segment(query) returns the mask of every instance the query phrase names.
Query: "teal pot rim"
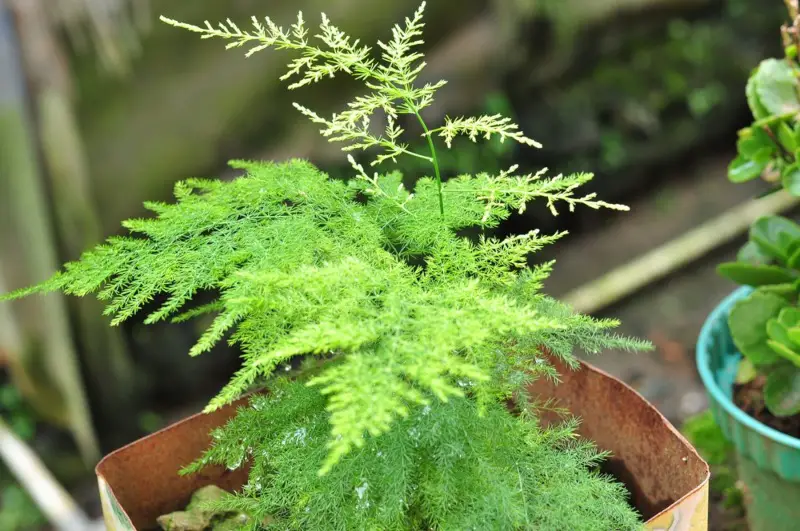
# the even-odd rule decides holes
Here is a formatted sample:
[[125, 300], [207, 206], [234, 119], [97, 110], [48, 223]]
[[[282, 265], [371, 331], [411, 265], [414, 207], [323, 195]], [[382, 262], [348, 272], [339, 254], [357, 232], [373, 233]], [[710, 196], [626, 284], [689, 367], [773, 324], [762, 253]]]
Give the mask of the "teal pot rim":
[[[800, 439], [787, 435], [764, 424], [747, 414], [735, 405], [731, 398], [722, 388], [712, 368], [711, 347], [715, 342], [715, 337], [719, 332], [716, 328], [723, 322], [727, 335], [727, 318], [732, 305], [752, 292], [752, 288], [743, 287], [738, 289], [725, 298], [711, 313], [704, 323], [699, 336], [696, 351], [696, 363], [702, 382], [714, 402], [723, 408], [725, 412], [738, 422], [750, 429], [767, 438], [792, 449], [800, 450]], [[734, 348], [723, 354], [728, 357], [733, 356], [742, 357]], [[740, 453], [747, 453], [743, 448], [739, 448]]]

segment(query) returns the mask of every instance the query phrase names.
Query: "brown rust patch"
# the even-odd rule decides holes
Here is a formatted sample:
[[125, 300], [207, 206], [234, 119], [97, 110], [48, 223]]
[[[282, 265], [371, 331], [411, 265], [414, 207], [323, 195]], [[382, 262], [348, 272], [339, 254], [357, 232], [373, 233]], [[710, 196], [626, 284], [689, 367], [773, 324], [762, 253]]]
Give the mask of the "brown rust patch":
[[649, 519], [666, 509], [676, 500], [669, 499], [653, 500], [644, 492], [637, 479], [627, 466], [623, 460], [612, 456], [604, 462], [601, 468], [601, 472], [609, 474], [623, 483], [631, 494], [630, 502], [645, 519]]
[[96, 466], [96, 474], [104, 478], [119, 503], [137, 529], [146, 529], [154, 526], [158, 516], [177, 510], [187, 504], [193, 492], [201, 487], [212, 484], [231, 491], [240, 488], [247, 479], [248, 468], [244, 466], [234, 471], [230, 471], [222, 467], [209, 467], [201, 472], [187, 476], [179, 476], [178, 470], [198, 458], [211, 443], [210, 432], [231, 418], [246, 399], [236, 403], [209, 414], [195, 415], [124, 447], [108, 455]]
[[[708, 478], [708, 467], [684, 438], [653, 406], [627, 385], [597, 369], [582, 363], [580, 368], [574, 371], [555, 361], [562, 376], [562, 383], [556, 384], [543, 379], [536, 382], [530, 387], [531, 392], [544, 398], [551, 397], [581, 420], [579, 431], [581, 435], [595, 442], [600, 449], [610, 451], [613, 457], [607, 464], [608, 470], [621, 480], [631, 492], [632, 502], [646, 520], [680, 500]], [[558, 418], [551, 414], [543, 416], [546, 423], [554, 421]]]

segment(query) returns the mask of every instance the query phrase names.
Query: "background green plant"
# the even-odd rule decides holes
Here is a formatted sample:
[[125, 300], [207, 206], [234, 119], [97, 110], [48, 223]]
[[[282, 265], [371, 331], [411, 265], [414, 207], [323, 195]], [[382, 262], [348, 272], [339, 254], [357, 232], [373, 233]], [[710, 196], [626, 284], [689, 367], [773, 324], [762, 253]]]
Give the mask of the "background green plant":
[[719, 427], [716, 423], [710, 410], [701, 413], [687, 419], [684, 423], [681, 430], [687, 438], [712, 468], [712, 472], [710, 485], [712, 490], [722, 496], [724, 507], [731, 509], [742, 509], [742, 492], [736, 484], [738, 480], [736, 472], [735, 453], [733, 445], [727, 440]]
[[686, 419], [681, 428], [682, 432], [701, 456], [709, 465], [711, 469], [710, 487], [712, 498], [720, 498], [720, 509], [725, 512], [716, 517], [721, 521], [716, 523], [721, 527], [715, 527], [713, 516], [710, 524], [713, 529], [724, 529], [728, 531], [746, 531], [747, 527], [744, 515], [744, 507], [743, 492], [738, 482], [735, 448], [725, 437], [720, 428], [716, 423], [710, 410], [705, 411]]
[[[754, 287], [754, 292], [734, 305], [728, 318], [733, 340], [744, 357], [736, 382], [744, 385], [760, 374], [765, 375], [764, 396], [765, 405], [774, 416], [788, 416], [800, 413], [800, 310], [797, 305], [800, 288], [800, 226], [790, 219], [779, 216], [767, 216], [756, 221], [751, 227], [749, 240], [739, 253], [736, 262], [719, 265], [720, 273], [740, 284]], [[728, 175], [732, 182], [743, 182], [762, 177], [796, 196], [800, 196], [800, 80], [800, 66], [797, 62], [800, 22], [796, 0], [785, 0], [793, 23], [782, 27], [785, 59], [765, 59], [752, 74], [746, 86], [747, 100], [753, 115], [754, 123], [740, 132], [737, 144], [738, 156], [730, 165]]]

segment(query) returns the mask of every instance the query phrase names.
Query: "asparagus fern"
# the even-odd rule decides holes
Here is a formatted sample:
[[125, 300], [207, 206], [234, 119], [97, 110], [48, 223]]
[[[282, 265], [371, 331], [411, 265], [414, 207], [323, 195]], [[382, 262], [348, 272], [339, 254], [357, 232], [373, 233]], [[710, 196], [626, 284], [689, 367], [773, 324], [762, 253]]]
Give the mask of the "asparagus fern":
[[[378, 61], [370, 48], [344, 34], [323, 15], [318, 34], [311, 37], [301, 14], [289, 29], [253, 18], [253, 30], [243, 31], [233, 22], [195, 26], [161, 17], [169, 24], [228, 42], [228, 48], [249, 47], [248, 55], [270, 48], [298, 51], [284, 76], [295, 89], [343, 73], [363, 81], [368, 92], [328, 119], [297, 103], [298, 111], [322, 127], [322, 136], [344, 143], [344, 151], [363, 150], [373, 154], [371, 168], [407, 155], [429, 161], [433, 173], [407, 190], [399, 173], [370, 173], [348, 154], [355, 175], [347, 182], [332, 180], [308, 163], [296, 160], [283, 163], [233, 162], [244, 174], [230, 182], [190, 179], [175, 185], [175, 203], [146, 203], [155, 216], [123, 222], [130, 235], [111, 238], [42, 284], [5, 296], [9, 298], [56, 290], [79, 296], [97, 293], [114, 325], [132, 317], [157, 295], [167, 294], [166, 303], [148, 314], [144, 322], [179, 321], [213, 313], [213, 320], [189, 354], [199, 355], [223, 339], [242, 347], [243, 367], [207, 408], [213, 410], [236, 399], [253, 387], [268, 382], [270, 397], [256, 399], [216, 436], [216, 443], [189, 471], [213, 462], [239, 466], [245, 458], [253, 463], [250, 481], [239, 496], [224, 503], [270, 519], [277, 528], [628, 529], [636, 526], [636, 516], [626, 503], [621, 487], [589, 469], [602, 457], [587, 443], [574, 442], [574, 424], [548, 429], [538, 426], [533, 406], [514, 416], [502, 406], [510, 399], [529, 406], [526, 384], [538, 377], [559, 378], [548, 357], [554, 355], [574, 367], [576, 348], [596, 352], [606, 348], [645, 349], [648, 344], [612, 334], [616, 322], [577, 315], [539, 291], [553, 264], [529, 267], [529, 255], [564, 236], [531, 232], [497, 240], [490, 232], [513, 212], [523, 212], [531, 200], [544, 200], [554, 215], [560, 206], [624, 209], [575, 192], [591, 174], [545, 177], [545, 171], [520, 176], [514, 168], [498, 173], [442, 177], [437, 160], [436, 142], [449, 147], [454, 136], [506, 139], [538, 147], [504, 116], [445, 118], [443, 125], [431, 128], [420, 115], [444, 82], [414, 86], [424, 65], [421, 44], [423, 6], [401, 26], [396, 26]], [[403, 115], [419, 125], [430, 153], [415, 153], [404, 142]], [[290, 383], [275, 376], [288, 361], [302, 356], [308, 359]], [[199, 292], [217, 292], [214, 302], [198, 307], [190, 303]], [[378, 112], [386, 118], [385, 131], [376, 133], [370, 125]], [[465, 228], [479, 231], [479, 238], [464, 237]]]

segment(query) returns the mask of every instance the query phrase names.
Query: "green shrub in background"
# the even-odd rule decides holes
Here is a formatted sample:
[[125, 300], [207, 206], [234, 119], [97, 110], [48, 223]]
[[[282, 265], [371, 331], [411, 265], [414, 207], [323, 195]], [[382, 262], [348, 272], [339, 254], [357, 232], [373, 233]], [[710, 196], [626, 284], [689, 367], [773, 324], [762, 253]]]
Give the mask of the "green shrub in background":
[[737, 485], [738, 477], [736, 473], [735, 453], [732, 444], [725, 439], [724, 435], [715, 421], [711, 412], [707, 410], [686, 420], [683, 425], [681, 430], [690, 442], [712, 469], [710, 487], [712, 491], [721, 497], [724, 508], [743, 511], [742, 498], [742, 492]]

